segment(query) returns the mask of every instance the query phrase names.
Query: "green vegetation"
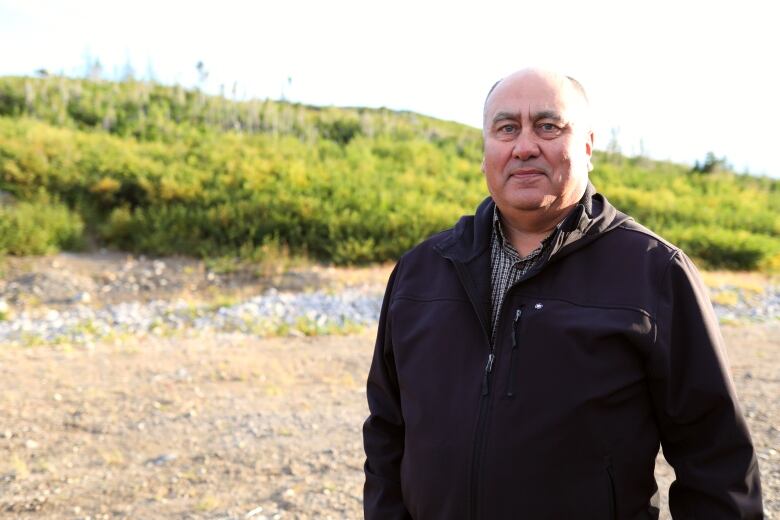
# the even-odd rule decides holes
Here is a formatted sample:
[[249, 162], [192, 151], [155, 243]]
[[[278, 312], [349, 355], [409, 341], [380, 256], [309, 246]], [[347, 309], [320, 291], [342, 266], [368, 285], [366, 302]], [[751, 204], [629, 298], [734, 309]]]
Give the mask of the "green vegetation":
[[[0, 78], [0, 254], [38, 254], [52, 249], [77, 247], [89, 238], [115, 247], [158, 255], [179, 253], [211, 258], [237, 256], [259, 260], [265, 255], [293, 254], [342, 264], [391, 260], [427, 236], [452, 225], [460, 215], [471, 212], [487, 193], [480, 172], [481, 132], [459, 124], [383, 109], [320, 108], [267, 100], [241, 102], [178, 88], [133, 81], [119, 83], [61, 78], [6, 78]], [[780, 267], [780, 182], [715, 170], [697, 171], [678, 165], [599, 153], [592, 181], [620, 208], [682, 247], [707, 267], [776, 269]]]
[[46, 202], [43, 196], [44, 201], [21, 201], [12, 205], [0, 205], [0, 254], [7, 253], [15, 255], [44, 254], [60, 249], [75, 249], [81, 247], [84, 225], [80, 216], [61, 203], [52, 201]]

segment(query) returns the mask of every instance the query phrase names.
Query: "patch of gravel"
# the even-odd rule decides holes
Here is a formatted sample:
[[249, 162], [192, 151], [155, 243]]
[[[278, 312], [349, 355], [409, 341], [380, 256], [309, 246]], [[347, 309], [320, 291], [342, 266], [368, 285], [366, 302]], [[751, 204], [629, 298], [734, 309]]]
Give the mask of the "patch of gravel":
[[[762, 292], [749, 291], [737, 286], [729, 285], [725, 285], [710, 289], [712, 296], [715, 300], [714, 307], [717, 315], [722, 322], [749, 320], [759, 322], [780, 319], [780, 285], [767, 285]], [[729, 295], [733, 301], [729, 304], [718, 303], [717, 300], [723, 295]]]
[[17, 308], [35, 308], [43, 305], [60, 309], [78, 303], [99, 306], [134, 301], [141, 301], [187, 299], [196, 294], [219, 292], [258, 293], [271, 288], [299, 291], [323, 286], [335, 269], [314, 265], [298, 270], [280, 270], [261, 265], [224, 262], [221, 270], [200, 260], [184, 257], [150, 258], [117, 252], [102, 251], [98, 253], [61, 253], [48, 257], [7, 257], [0, 266], [0, 299]]
[[344, 332], [375, 323], [379, 314], [382, 296], [375, 287], [348, 288], [335, 293], [323, 291], [307, 293], [279, 292], [272, 289], [263, 294], [238, 303], [225, 305], [207, 304], [196, 305], [182, 300], [173, 301], [127, 302], [96, 309], [85, 305], [75, 305], [65, 310], [49, 309], [23, 312], [17, 317], [0, 322], [0, 343], [19, 344], [83, 343], [97, 341], [118, 336], [143, 334], [168, 335], [177, 331], [205, 331], [238, 332], [261, 337], [281, 335], [315, 335], [338, 332]]
[[[337, 290], [322, 290], [307, 292], [279, 291], [273, 288], [261, 294], [240, 301], [223, 303], [196, 303], [182, 299], [145, 301], [133, 300], [101, 306], [89, 305], [91, 280], [77, 277], [52, 283], [50, 273], [27, 273], [6, 286], [7, 291], [17, 291], [22, 282], [32, 284], [26, 288], [34, 294], [56, 291], [58, 295], [77, 294], [72, 304], [64, 306], [40, 306], [15, 312], [12, 305], [0, 298], [0, 343], [23, 344], [75, 343], [81, 344], [128, 334], [169, 335], [177, 331], [204, 330], [242, 333], [260, 337], [284, 335], [314, 335], [345, 332], [376, 323], [381, 305], [383, 287], [375, 283]], [[715, 310], [722, 323], [771, 321], [780, 319], [780, 286], [768, 286], [761, 292], [746, 292], [737, 287], [726, 286], [712, 289]], [[724, 293], [732, 300], [728, 305], [718, 303]], [[163, 273], [165, 269], [160, 266], [155, 272]]]

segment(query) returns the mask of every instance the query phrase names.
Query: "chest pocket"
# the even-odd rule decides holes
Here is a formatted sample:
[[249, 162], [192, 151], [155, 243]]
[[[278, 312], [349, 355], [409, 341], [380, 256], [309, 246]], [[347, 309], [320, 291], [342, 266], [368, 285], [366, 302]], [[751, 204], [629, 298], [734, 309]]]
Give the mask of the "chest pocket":
[[[650, 315], [642, 309], [613, 305], [587, 305], [566, 300], [526, 297], [515, 295], [511, 302], [506, 302], [498, 337], [495, 342], [501, 343], [503, 364], [507, 369], [505, 396], [512, 397], [524, 391], [538, 392], [547, 389], [546, 394], [565, 401], [569, 400], [568, 406], [574, 406], [588, 399], [606, 399], [645, 377], [643, 353], [652, 341], [654, 328]], [[569, 392], [558, 391], [562, 387], [568, 388]]]

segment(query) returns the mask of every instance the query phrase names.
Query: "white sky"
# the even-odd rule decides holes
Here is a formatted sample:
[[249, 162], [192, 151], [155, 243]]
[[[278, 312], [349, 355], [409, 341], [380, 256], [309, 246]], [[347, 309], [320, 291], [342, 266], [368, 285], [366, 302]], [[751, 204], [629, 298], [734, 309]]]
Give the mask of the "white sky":
[[629, 155], [644, 150], [650, 157], [691, 163], [711, 151], [728, 159], [738, 170], [780, 177], [780, 149], [777, 125], [780, 120], [780, 36], [772, 2], [745, 0], [739, 2], [701, 1], [485, 1], [477, 2], [405, 1], [203, 1], [0, 0], [0, 75], [29, 74], [40, 68], [82, 76], [88, 55], [100, 59], [107, 74], [120, 74], [128, 60], [141, 78], [151, 68], [159, 81], [194, 86], [197, 76], [195, 65], [201, 59], [210, 73], [206, 89], [217, 93], [221, 83], [229, 95], [235, 81], [239, 96], [279, 98], [283, 89], [287, 99], [309, 104], [385, 107], [414, 111], [479, 127], [483, 98], [494, 81], [512, 71], [530, 65], [545, 66], [578, 78], [588, 90], [597, 115], [597, 147], [606, 147], [612, 128], [619, 128], [620, 147]]

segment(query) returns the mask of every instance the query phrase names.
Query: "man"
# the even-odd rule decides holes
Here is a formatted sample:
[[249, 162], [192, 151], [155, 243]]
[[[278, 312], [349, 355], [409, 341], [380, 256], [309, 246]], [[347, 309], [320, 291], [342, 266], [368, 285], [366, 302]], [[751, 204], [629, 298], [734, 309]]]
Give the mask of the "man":
[[364, 506], [366, 519], [649, 519], [658, 517], [654, 463], [660, 443], [677, 476], [670, 490], [670, 506], [674, 519], [762, 519], [759, 476], [753, 447], [735, 397], [716, 320], [700, 278], [685, 254], [616, 210], [588, 181], [594, 139], [585, 92], [576, 80], [541, 70], [522, 70], [498, 82], [485, 100], [483, 169], [490, 195], [471, 217], [463, 217], [454, 228], [430, 238], [404, 255], [391, 275], [380, 318], [378, 338], [367, 386], [370, 415], [364, 424], [365, 470]]

